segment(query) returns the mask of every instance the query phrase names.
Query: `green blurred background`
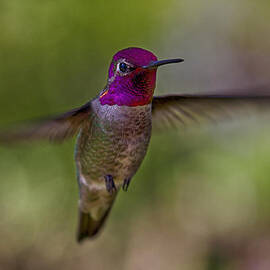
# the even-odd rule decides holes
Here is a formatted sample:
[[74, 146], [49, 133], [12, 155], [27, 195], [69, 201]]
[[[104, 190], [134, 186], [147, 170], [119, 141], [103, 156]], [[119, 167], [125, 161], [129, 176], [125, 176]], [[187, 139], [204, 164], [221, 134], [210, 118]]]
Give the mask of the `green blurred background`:
[[[128, 193], [120, 193], [104, 230], [98, 239], [78, 245], [75, 241], [78, 193], [73, 158], [74, 139], [58, 146], [47, 143], [29, 143], [8, 147], [0, 146], [0, 269], [184, 269], [270, 269], [270, 141], [270, 122], [257, 117], [255, 121], [243, 121], [196, 130], [153, 136], [147, 157], [133, 180]], [[149, 49], [161, 58], [184, 57], [186, 63], [159, 69], [157, 93], [182, 93], [220, 89], [250, 88], [270, 85], [269, 73], [270, 67], [270, 2], [266, 0], [255, 1], [245, 0], [204, 0], [200, 1], [176, 0], [99, 1], [45, 0], [0, 0], [0, 122], [1, 126], [27, 119], [59, 113], [80, 105], [96, 95], [106, 83], [107, 69], [112, 56], [116, 51], [129, 46], [137, 46]]]

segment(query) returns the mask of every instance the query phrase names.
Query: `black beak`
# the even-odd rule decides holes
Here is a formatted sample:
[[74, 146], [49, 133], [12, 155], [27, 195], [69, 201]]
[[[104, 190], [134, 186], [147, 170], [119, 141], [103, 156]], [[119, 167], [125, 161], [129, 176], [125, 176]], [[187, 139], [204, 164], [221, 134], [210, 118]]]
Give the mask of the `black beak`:
[[175, 63], [179, 63], [184, 61], [184, 59], [178, 58], [176, 59], [171, 59], [156, 61], [152, 62], [148, 65], [144, 66], [142, 66], [142, 68], [147, 69], [154, 69], [162, 65], [170, 64]]

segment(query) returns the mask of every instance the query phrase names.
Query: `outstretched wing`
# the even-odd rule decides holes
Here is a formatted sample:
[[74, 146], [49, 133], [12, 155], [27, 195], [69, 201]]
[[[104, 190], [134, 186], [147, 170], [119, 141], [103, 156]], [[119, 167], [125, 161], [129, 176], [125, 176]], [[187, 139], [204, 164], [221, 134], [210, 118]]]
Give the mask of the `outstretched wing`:
[[174, 95], [158, 96], [154, 97], [152, 104], [152, 110], [153, 126], [158, 129], [161, 129], [180, 126], [187, 126], [193, 123], [201, 123], [206, 121], [217, 122], [222, 119], [231, 118], [235, 117], [241, 112], [246, 115], [256, 112], [266, 110], [270, 111], [270, 95], [262, 95], [258, 96], [252, 95], [226, 95], [228, 94], [220, 95], [203, 94], [201, 95]]
[[6, 130], [0, 132], [0, 143], [10, 143], [20, 141], [33, 140], [44, 139], [57, 142], [60, 142], [75, 135], [86, 120], [90, 121], [91, 109], [91, 102], [89, 102], [84, 105], [80, 107], [67, 112], [61, 115], [48, 119], [33, 121], [27, 124], [20, 126], [16, 126], [10, 129]]

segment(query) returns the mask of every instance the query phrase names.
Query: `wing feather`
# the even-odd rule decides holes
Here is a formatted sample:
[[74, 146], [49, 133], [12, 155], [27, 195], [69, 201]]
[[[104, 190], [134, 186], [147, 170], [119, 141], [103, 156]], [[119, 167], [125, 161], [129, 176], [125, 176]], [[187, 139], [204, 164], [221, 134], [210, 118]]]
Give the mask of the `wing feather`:
[[91, 109], [91, 102], [89, 102], [84, 105], [80, 107], [67, 112], [58, 116], [46, 119], [32, 121], [28, 123], [23, 125], [15, 126], [11, 128], [0, 132], [0, 143], [10, 143], [19, 141], [34, 140], [43, 140], [41, 139], [49, 140], [55, 142], [60, 142], [75, 135], [83, 124], [87, 119], [90, 121]]
[[232, 119], [241, 114], [248, 115], [252, 115], [258, 112], [267, 110], [270, 111], [270, 95], [257, 95], [259, 96], [241, 94], [237, 95], [221, 94], [215, 95], [211, 94], [193, 95], [186, 95], [173, 95], [157, 96], [153, 98], [152, 107], [153, 126], [160, 129], [177, 126], [187, 126], [200, 123], [209, 122], [217, 123], [218, 121], [226, 119]]

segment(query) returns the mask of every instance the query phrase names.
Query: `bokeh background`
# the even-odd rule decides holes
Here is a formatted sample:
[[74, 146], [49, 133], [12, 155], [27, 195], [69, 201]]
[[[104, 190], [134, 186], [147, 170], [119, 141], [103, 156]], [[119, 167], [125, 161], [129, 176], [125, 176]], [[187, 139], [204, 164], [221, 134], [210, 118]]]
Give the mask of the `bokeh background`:
[[[120, 192], [105, 228], [98, 239], [78, 245], [75, 241], [78, 193], [73, 158], [74, 139], [57, 146], [42, 142], [20, 144], [12, 147], [0, 146], [0, 269], [181, 269], [185, 270], [208, 269], [270, 269], [270, 123], [259, 115], [254, 121], [240, 121], [189, 131], [153, 136], [148, 154], [140, 170], [133, 179], [128, 193]], [[137, 46], [149, 49], [161, 58], [178, 57], [186, 58], [184, 64], [168, 66], [159, 70], [157, 88], [157, 93], [186, 93], [224, 89], [241, 89], [270, 86], [270, 56], [270, 2], [266, 0], [253, 1], [249, 0], [204, 0], [200, 1], [178, 0], [97, 1], [47, 0], [0, 0], [0, 123], [1, 127], [27, 119], [59, 113], [80, 105], [96, 95], [106, 83], [107, 69], [112, 56], [116, 51], [129, 46]]]

